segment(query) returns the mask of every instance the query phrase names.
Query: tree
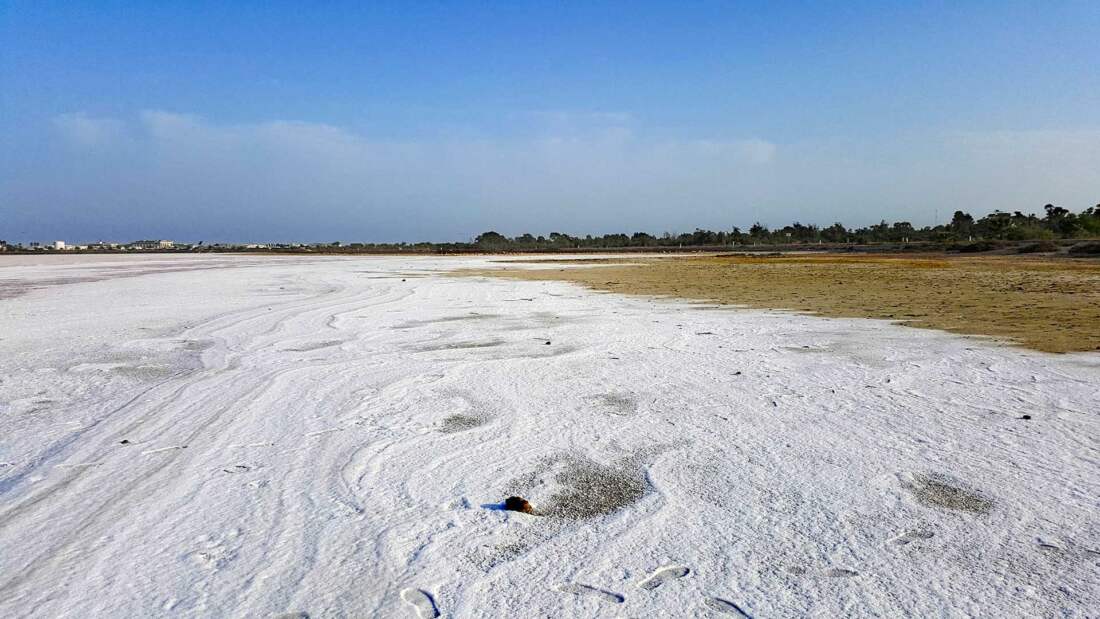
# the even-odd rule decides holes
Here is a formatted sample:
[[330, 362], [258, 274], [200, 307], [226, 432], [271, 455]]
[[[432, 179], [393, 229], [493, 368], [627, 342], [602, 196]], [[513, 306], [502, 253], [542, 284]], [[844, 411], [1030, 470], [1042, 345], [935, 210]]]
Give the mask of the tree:
[[960, 210], [956, 210], [951, 220], [950, 227], [953, 232], [960, 236], [971, 234], [974, 223], [974, 219], [971, 215]]
[[821, 231], [821, 235], [824, 240], [828, 242], [843, 242], [847, 240], [849, 233], [847, 229], [839, 222], [837, 222], [826, 228]]
[[1010, 214], [997, 210], [987, 215], [975, 223], [973, 227], [980, 235], [995, 238], [1004, 238], [1012, 223], [1012, 219]]
[[549, 235], [550, 242], [556, 246], [572, 246], [574, 243], [574, 239], [566, 234], [555, 232], [551, 232]]
[[1058, 207], [1051, 204], [1046, 204], [1044, 208], [1046, 215], [1045, 219], [1049, 222], [1054, 222], [1064, 218], [1071, 213], [1069, 210], [1062, 207]]
[[478, 235], [475, 239], [475, 244], [482, 248], [497, 248], [505, 246], [509, 243], [509, 239], [506, 237], [494, 231], [489, 231]]

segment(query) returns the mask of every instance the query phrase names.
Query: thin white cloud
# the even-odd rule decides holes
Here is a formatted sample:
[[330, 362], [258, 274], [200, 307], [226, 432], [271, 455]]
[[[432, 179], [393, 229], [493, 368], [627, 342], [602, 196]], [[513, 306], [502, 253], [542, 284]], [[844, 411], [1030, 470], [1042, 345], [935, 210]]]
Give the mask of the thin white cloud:
[[116, 140], [122, 136], [124, 124], [121, 120], [106, 118], [93, 118], [82, 112], [60, 114], [53, 118], [53, 126], [66, 140], [78, 146], [85, 147], [92, 147], [106, 145]]
[[795, 220], [825, 224], [838, 220], [859, 226], [884, 217], [925, 225], [959, 207], [979, 214], [993, 210], [1029, 210], [1051, 201], [1077, 210], [1100, 200], [1100, 135], [1095, 131], [926, 134], [868, 140], [839, 140], [778, 144], [756, 137], [734, 140], [652, 138], [627, 116], [560, 118], [563, 129], [554, 132], [544, 117], [533, 120], [534, 129], [493, 136], [383, 141], [331, 124], [291, 121], [221, 124], [193, 115], [151, 109], [128, 121], [73, 114], [55, 119], [55, 127], [72, 144], [97, 147], [68, 149], [52, 168], [65, 178], [51, 178], [46, 170], [20, 180], [19, 202], [58, 212], [43, 216], [63, 218], [80, 204], [99, 221], [130, 221], [138, 217], [187, 230], [199, 229], [204, 238], [460, 239], [491, 227], [509, 233], [560, 230], [576, 233], [627, 230], [689, 230], [697, 226], [721, 228], [761, 221], [774, 226]]

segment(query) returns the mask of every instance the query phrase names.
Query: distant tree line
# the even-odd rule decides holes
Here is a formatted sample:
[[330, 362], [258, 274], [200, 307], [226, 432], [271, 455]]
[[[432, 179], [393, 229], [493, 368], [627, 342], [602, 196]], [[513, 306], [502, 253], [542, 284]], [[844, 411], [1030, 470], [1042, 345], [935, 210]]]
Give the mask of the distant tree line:
[[[709, 247], [748, 245], [924, 243], [958, 243], [974, 241], [1013, 241], [1100, 238], [1100, 203], [1075, 214], [1064, 207], [1046, 204], [1041, 215], [996, 211], [978, 219], [961, 210], [955, 211], [950, 221], [939, 225], [917, 228], [907, 221], [885, 222], [859, 228], [849, 228], [838, 222], [826, 227], [796, 222], [773, 230], [757, 221], [746, 230], [737, 227], [716, 231], [697, 229], [689, 233], [664, 233], [658, 236], [644, 232], [575, 236], [560, 232], [536, 236], [529, 233], [508, 237], [495, 231], [483, 232], [469, 242], [369, 243], [340, 243], [248, 245], [200, 244], [190, 247], [190, 251], [315, 251], [347, 253], [406, 251], [420, 253], [487, 251], [554, 251], [595, 249]], [[0, 240], [0, 251], [18, 249]]]
[[826, 227], [798, 222], [772, 229], [758, 222], [744, 230], [738, 227], [717, 231], [697, 229], [689, 233], [664, 233], [659, 236], [644, 232], [575, 236], [559, 232], [536, 236], [529, 233], [508, 237], [495, 231], [484, 232], [468, 243], [332, 244], [328, 247], [348, 251], [402, 249], [416, 251], [511, 251], [625, 248], [709, 247], [739, 245], [802, 244], [824, 243], [839, 244], [859, 244], [925, 242], [963, 242], [975, 240], [1043, 240], [1100, 237], [1100, 204], [1075, 214], [1065, 208], [1047, 204], [1043, 216], [995, 211], [979, 219], [961, 210], [955, 211], [950, 221], [940, 225], [917, 228], [907, 221], [885, 222], [859, 228], [849, 228], [838, 222]]

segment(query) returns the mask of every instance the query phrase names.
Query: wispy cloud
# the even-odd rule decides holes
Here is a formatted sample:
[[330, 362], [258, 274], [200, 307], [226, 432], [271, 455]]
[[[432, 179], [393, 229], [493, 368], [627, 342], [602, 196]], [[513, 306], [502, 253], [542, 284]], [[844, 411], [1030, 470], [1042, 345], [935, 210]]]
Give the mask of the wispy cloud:
[[78, 112], [53, 119], [57, 134], [70, 146], [55, 167], [64, 178], [39, 173], [18, 182], [17, 201], [61, 210], [52, 216], [72, 218], [72, 204], [86, 204], [90, 221], [154, 221], [180, 234], [208, 238], [463, 239], [491, 226], [505, 232], [561, 230], [575, 232], [645, 229], [655, 231], [767, 223], [844, 221], [859, 225], [883, 217], [930, 223], [936, 209], [1013, 210], [1055, 201], [1077, 208], [1100, 200], [1100, 135], [1093, 131], [932, 134], [869, 141], [841, 140], [776, 144], [759, 136], [733, 140], [655, 138], [629, 114], [520, 113], [510, 120], [531, 127], [491, 136], [383, 141], [337, 125], [284, 120], [249, 123], [216, 123], [195, 115], [150, 109], [131, 119], [94, 118]]
[[[320, 123], [286, 121], [234, 124], [215, 124], [195, 115], [148, 109], [131, 121], [96, 121], [133, 137], [133, 143], [119, 153], [118, 174], [138, 173], [155, 180], [156, 192], [146, 203], [191, 201], [192, 209], [209, 207], [204, 215], [263, 212], [269, 218], [307, 220], [306, 212], [388, 229], [421, 223], [420, 235], [447, 236], [448, 225], [465, 233], [490, 225], [509, 227], [557, 226], [577, 230], [593, 225], [602, 226], [663, 203], [715, 204], [727, 199], [729, 184], [739, 178], [749, 184], [759, 168], [772, 163], [778, 147], [764, 140], [658, 140], [642, 138], [626, 126], [627, 115], [573, 116], [537, 113], [531, 120], [537, 131], [506, 137], [394, 141], [376, 140], [341, 127]], [[80, 146], [91, 143], [85, 132], [68, 130], [74, 122], [58, 122], [63, 137]], [[427, 221], [440, 224], [429, 232]], [[82, 114], [64, 117], [86, 120]]]
[[125, 125], [122, 121], [110, 118], [93, 118], [82, 112], [57, 115], [53, 120], [54, 128], [68, 140], [81, 147], [93, 147], [107, 145], [121, 137]]

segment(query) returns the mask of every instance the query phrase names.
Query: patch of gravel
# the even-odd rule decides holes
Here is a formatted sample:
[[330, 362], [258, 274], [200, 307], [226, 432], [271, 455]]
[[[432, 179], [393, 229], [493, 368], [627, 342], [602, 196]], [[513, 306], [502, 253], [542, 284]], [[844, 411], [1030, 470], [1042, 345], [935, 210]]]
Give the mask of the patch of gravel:
[[962, 487], [958, 482], [944, 475], [938, 474], [914, 474], [911, 482], [906, 484], [907, 488], [918, 502], [926, 506], [978, 514], [985, 514], [990, 512], [994, 504], [992, 500], [983, 496], [979, 493]]
[[633, 395], [622, 393], [609, 393], [595, 395], [588, 398], [603, 412], [620, 416], [628, 416], [634, 414], [637, 410], [637, 400]]
[[439, 428], [440, 432], [447, 434], [455, 433], [474, 428], [484, 424], [488, 421], [488, 417], [482, 416], [459, 414], [452, 414], [444, 419]]
[[571, 520], [585, 520], [609, 514], [635, 503], [644, 497], [650, 488], [643, 469], [637, 458], [628, 458], [610, 465], [602, 464], [581, 456], [565, 455], [546, 459], [539, 472], [528, 474], [512, 484], [517, 494], [530, 493], [536, 515], [552, 518]]

